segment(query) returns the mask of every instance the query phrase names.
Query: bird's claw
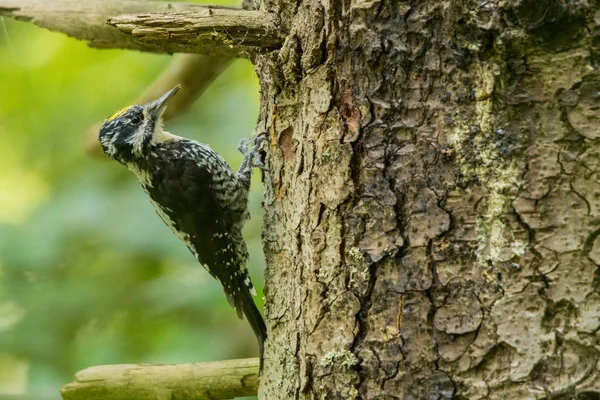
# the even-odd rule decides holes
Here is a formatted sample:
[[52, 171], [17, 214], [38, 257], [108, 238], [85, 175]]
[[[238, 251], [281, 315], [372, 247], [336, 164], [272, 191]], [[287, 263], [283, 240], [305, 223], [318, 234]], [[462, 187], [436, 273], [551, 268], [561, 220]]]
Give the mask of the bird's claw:
[[[246, 159], [248, 164], [251, 168], [255, 167], [261, 169], [263, 172], [268, 170], [262, 161], [259, 151], [261, 146], [264, 141], [268, 140], [267, 134], [260, 134], [253, 139], [249, 138], [243, 138], [239, 141], [237, 149], [243, 154], [244, 159]], [[249, 150], [248, 146], [252, 143], [252, 146]]]
[[249, 143], [253, 140], [250, 138], [244, 137], [239, 140], [237, 148], [238, 150], [244, 156], [246, 156], [248, 152], [248, 147]]
[[252, 162], [251, 163], [251, 167], [259, 168], [263, 171], [268, 171], [268, 169], [260, 159], [260, 155], [256, 152], [254, 151], [255, 150], [251, 151]]

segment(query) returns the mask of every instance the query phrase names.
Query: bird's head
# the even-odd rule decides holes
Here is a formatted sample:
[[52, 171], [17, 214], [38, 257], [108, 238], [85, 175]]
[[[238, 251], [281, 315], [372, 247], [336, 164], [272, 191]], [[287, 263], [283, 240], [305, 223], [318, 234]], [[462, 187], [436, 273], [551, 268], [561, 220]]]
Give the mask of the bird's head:
[[116, 160], [125, 164], [143, 157], [145, 151], [149, 146], [154, 136], [162, 134], [163, 114], [169, 101], [179, 90], [181, 86], [177, 85], [158, 99], [147, 104], [126, 107], [102, 122], [99, 134], [99, 140], [104, 153]]

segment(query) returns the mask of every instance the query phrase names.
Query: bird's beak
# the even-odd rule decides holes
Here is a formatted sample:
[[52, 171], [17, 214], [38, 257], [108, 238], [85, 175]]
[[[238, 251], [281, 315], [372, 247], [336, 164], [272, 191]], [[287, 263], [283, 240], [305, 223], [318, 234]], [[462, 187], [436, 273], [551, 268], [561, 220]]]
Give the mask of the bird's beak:
[[148, 104], [148, 110], [155, 118], [159, 118], [162, 114], [166, 108], [168, 101], [180, 90], [181, 86], [177, 85], [162, 96], [158, 99]]

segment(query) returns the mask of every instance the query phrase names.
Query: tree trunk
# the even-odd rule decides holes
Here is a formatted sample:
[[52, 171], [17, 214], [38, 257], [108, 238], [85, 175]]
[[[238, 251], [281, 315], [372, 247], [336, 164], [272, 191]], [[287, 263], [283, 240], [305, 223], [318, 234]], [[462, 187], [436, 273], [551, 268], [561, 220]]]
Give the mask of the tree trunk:
[[600, 316], [599, 268], [600, 166], [598, 137], [600, 79], [596, 68], [600, 14], [585, 1], [525, 0], [518, 2], [434, 0], [428, 2], [372, 0], [317, 1], [264, 0], [263, 10], [277, 15], [287, 36], [280, 51], [260, 54], [255, 60], [261, 85], [260, 128], [270, 134], [263, 237], [266, 257], [266, 313], [270, 330], [260, 391], [263, 399], [463, 399], [598, 398], [600, 391], [598, 364]]

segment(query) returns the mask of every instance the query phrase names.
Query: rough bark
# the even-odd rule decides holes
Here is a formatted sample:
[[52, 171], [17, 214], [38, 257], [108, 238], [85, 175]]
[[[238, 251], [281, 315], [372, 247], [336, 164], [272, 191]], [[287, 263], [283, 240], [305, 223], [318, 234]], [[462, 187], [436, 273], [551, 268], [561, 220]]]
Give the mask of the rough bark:
[[396, 1], [374, 0], [318, 1], [264, 0], [263, 9], [276, 15], [289, 33], [279, 51], [256, 58], [262, 100], [259, 127], [270, 134], [263, 237], [267, 263], [265, 293], [270, 334], [260, 392], [265, 399], [488, 399], [598, 398], [600, 391], [598, 365], [600, 314], [598, 221], [600, 217], [598, 98], [600, 83], [597, 62], [600, 13], [586, 1]]
[[216, 362], [172, 365], [109, 365], [93, 367], [77, 372], [75, 381], [64, 386], [61, 391], [63, 399], [68, 400], [216, 400], [255, 395], [258, 387], [258, 358], [251, 358]]

